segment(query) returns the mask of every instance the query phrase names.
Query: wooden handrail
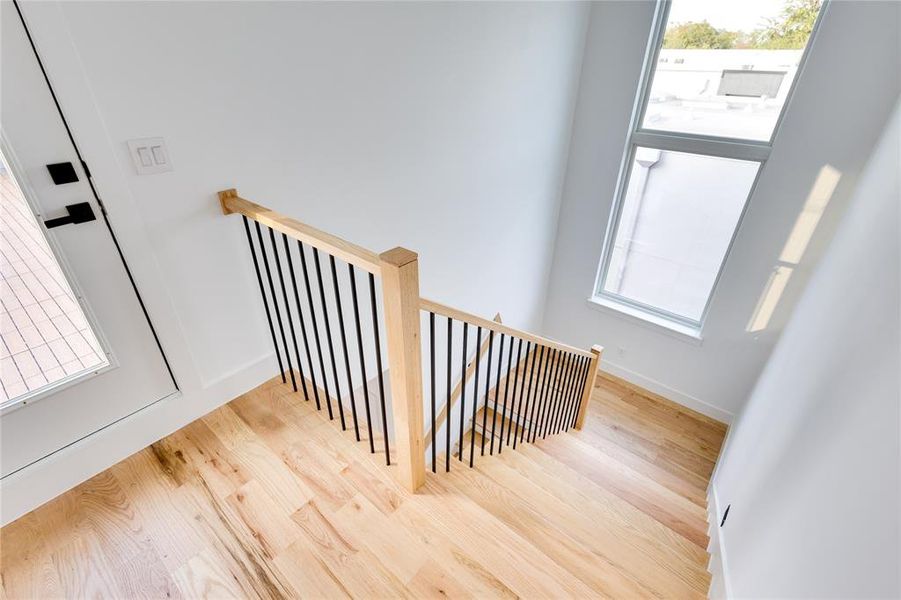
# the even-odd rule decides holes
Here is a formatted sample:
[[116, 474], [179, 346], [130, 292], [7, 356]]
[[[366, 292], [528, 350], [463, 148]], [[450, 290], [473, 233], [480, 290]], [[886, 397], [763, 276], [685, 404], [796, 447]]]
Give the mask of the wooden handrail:
[[379, 255], [376, 253], [277, 212], [248, 200], [239, 197], [235, 189], [227, 189], [218, 193], [223, 214], [241, 214], [271, 228], [303, 242], [374, 274], [379, 275], [381, 270]]
[[491, 320], [427, 299], [421, 297], [420, 308], [425, 311], [435, 313], [487, 329], [528, 341], [541, 346], [575, 354], [579, 356], [590, 358], [594, 356], [592, 352], [573, 347], [563, 343], [525, 332]]

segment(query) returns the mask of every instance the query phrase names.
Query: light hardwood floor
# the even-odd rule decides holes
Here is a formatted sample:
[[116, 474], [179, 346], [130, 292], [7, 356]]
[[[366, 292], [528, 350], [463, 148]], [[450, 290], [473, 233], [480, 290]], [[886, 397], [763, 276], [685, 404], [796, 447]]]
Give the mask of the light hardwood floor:
[[365, 598], [430, 597], [546, 597], [703, 598], [708, 588], [705, 490], [726, 430], [723, 425], [678, 406], [599, 378], [585, 427], [480, 460], [473, 471], [454, 461], [451, 473], [428, 474], [423, 491], [413, 496], [396, 484], [382, 454], [370, 455], [367, 447], [285, 387], [270, 382], [202, 418], [0, 530], [0, 596], [6, 599], [41, 598], [361, 597]]

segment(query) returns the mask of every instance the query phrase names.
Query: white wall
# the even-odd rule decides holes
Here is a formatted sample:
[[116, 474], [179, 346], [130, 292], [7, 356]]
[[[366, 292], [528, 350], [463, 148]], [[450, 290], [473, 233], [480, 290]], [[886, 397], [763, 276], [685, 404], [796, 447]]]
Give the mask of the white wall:
[[899, 508], [901, 504], [901, 432], [901, 326], [899, 322], [901, 257], [899, 210], [901, 203], [901, 102], [869, 162], [843, 223], [804, 293], [730, 437], [713, 482], [721, 510], [732, 504], [720, 537], [728, 563], [727, 580], [735, 597], [750, 598], [775, 597], [895, 598], [901, 595]]
[[[243, 195], [380, 252], [400, 244], [421, 253], [422, 293], [489, 316], [503, 306], [507, 321], [527, 326], [539, 324], [548, 265], [583, 30], [583, 9], [573, 5], [478, 5], [396, 4], [79, 2], [63, 4], [73, 40], [133, 196], [154, 245], [196, 364], [207, 381], [269, 351], [240, 224], [216, 215], [215, 191], [233, 185]], [[176, 169], [171, 175], [134, 176], [125, 152], [125, 139], [153, 135], [166, 137]], [[255, 315], [243, 323], [221, 320], [233, 314]]]
[[[221, 215], [215, 193], [226, 188], [379, 252], [401, 244], [420, 253], [422, 295], [489, 317], [500, 310], [506, 323], [535, 330], [541, 322], [589, 7], [574, 3], [56, 2], [21, 5], [62, 105], [91, 170], [183, 391], [183, 396], [71, 448], [4, 486], [4, 521], [29, 504], [37, 504], [276, 373], [275, 363], [240, 219]], [[171, 173], [137, 177], [126, 152], [128, 138], [164, 136], [175, 168]]]
[[[583, 10], [575, 6], [441, 6], [284, 3], [138, 3], [65, 3], [62, 8], [108, 134], [154, 246], [194, 358], [205, 380], [211, 380], [268, 351], [240, 225], [216, 214], [215, 191], [232, 184], [247, 196], [378, 251], [402, 244], [421, 253], [423, 293], [490, 315], [503, 299], [507, 321], [530, 325], [538, 323], [547, 268], [583, 26]], [[177, 170], [169, 175], [135, 176], [124, 149], [125, 139], [148, 135], [165, 136]], [[223, 328], [222, 317], [250, 313], [258, 318]], [[512, 226], [496, 228], [501, 218]]]
[[[594, 282], [653, 13], [653, 2], [602, 2], [593, 6], [576, 113], [544, 323], [544, 333], [584, 347], [596, 342], [607, 347], [601, 367], [725, 421], [740, 409], [769, 354], [801, 289], [841, 216], [864, 161], [898, 94], [898, 2], [830, 2], [817, 38], [747, 212], [712, 303], [700, 345], [618, 313], [588, 304]], [[841, 172], [841, 178], [826, 211], [766, 330], [752, 335], [744, 329], [817, 175], [826, 164]]]

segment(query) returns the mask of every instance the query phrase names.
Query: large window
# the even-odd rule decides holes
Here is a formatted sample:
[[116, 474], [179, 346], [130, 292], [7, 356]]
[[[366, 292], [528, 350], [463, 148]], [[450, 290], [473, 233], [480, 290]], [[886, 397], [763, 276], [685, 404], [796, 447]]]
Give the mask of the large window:
[[595, 292], [595, 301], [678, 329], [699, 332], [714, 289], [762, 164], [767, 160], [775, 132], [821, 10], [821, 0], [756, 0], [752, 2], [725, 2], [721, 0], [660, 0], [650, 47], [620, 177]]

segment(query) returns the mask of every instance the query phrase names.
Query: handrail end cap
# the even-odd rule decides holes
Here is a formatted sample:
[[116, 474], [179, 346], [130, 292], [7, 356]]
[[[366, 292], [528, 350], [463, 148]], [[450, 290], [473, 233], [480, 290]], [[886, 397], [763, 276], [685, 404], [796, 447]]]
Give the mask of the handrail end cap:
[[218, 196], [222, 210], [223, 214], [227, 215], [234, 213], [227, 205], [228, 199], [233, 198], [237, 198], [238, 196], [237, 190], [234, 187], [229, 189], [223, 190], [218, 192]]
[[402, 247], [397, 247], [379, 254], [379, 260], [383, 263], [399, 268], [418, 260], [418, 256], [417, 253]]

